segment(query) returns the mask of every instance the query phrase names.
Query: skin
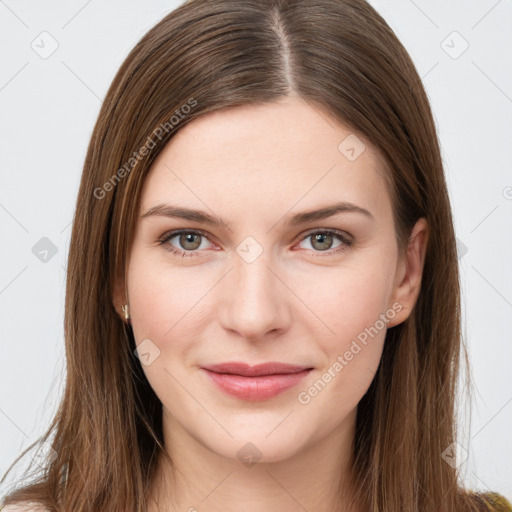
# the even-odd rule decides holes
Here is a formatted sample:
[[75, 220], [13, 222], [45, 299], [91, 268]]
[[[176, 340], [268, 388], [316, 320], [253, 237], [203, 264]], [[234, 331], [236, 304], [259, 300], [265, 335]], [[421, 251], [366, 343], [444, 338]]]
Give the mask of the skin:
[[[174, 474], [161, 458], [151, 491], [150, 511], [254, 511], [271, 510], [331, 512], [339, 478], [347, 498], [357, 405], [371, 383], [381, 357], [386, 329], [407, 319], [419, 293], [428, 233], [425, 218], [416, 222], [408, 250], [399, 255], [390, 202], [378, 153], [367, 140], [365, 150], [352, 162], [337, 147], [353, 131], [298, 97], [290, 97], [270, 105], [237, 107], [204, 115], [179, 130], [154, 162], [142, 190], [140, 215], [161, 202], [201, 210], [224, 219], [226, 227], [213, 227], [198, 222], [162, 216], [139, 217], [129, 259], [127, 282], [116, 285], [114, 303], [124, 320], [120, 306], [128, 302], [136, 344], [146, 340], [161, 353], [143, 369], [151, 385], [163, 405], [165, 445], [176, 469]], [[199, 367], [229, 361], [241, 361], [256, 364], [273, 360], [315, 368], [299, 385], [272, 398], [257, 402], [244, 401], [226, 394], [215, 387]], [[371, 211], [373, 219], [356, 212], [341, 212], [330, 218], [294, 226], [284, 224], [291, 215], [343, 200]], [[331, 368], [365, 329], [374, 326], [382, 313], [388, 322], [337, 372]], [[337, 238], [315, 241], [313, 230], [337, 229], [350, 236], [354, 244], [339, 253], [333, 252], [344, 243]], [[237, 254], [237, 247], [250, 235], [263, 251], [251, 264]], [[167, 233], [180, 228], [204, 230], [208, 236], [184, 239], [177, 236], [160, 246], [157, 240]], [[335, 375], [306, 405], [297, 399], [330, 370]], [[258, 463], [248, 467], [236, 453], [249, 442], [260, 450]], [[196, 254], [180, 257], [167, 250], [170, 246]]]

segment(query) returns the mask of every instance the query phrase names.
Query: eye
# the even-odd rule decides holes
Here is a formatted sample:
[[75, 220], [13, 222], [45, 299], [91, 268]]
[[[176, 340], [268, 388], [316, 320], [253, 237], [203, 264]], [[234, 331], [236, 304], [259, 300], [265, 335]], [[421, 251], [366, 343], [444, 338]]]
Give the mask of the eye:
[[[166, 249], [175, 254], [182, 256], [194, 256], [198, 255], [197, 249], [204, 249], [205, 247], [201, 247], [203, 241], [208, 239], [203, 232], [195, 230], [178, 230], [165, 234], [158, 241], [160, 245], [166, 245]], [[171, 244], [166, 244], [175, 238], [177, 238], [178, 247]]]
[[[344, 251], [351, 247], [353, 241], [345, 234], [336, 230], [316, 230], [306, 235], [301, 241], [310, 240], [310, 244], [315, 255], [330, 255]], [[333, 248], [333, 242], [336, 239], [341, 242]]]
[[[197, 230], [177, 230], [164, 234], [158, 241], [159, 245], [163, 245], [168, 250], [172, 253], [182, 257], [189, 256], [196, 256], [201, 255], [199, 249], [204, 249], [208, 247], [202, 244], [209, 239], [204, 232]], [[311, 232], [302, 238], [301, 242], [310, 239], [311, 251], [316, 255], [330, 255], [344, 251], [351, 247], [353, 240], [345, 234], [336, 230], [328, 229], [330, 230], [318, 230]], [[170, 243], [175, 237], [177, 240], [177, 246]], [[339, 244], [332, 248], [334, 240], [339, 240]]]

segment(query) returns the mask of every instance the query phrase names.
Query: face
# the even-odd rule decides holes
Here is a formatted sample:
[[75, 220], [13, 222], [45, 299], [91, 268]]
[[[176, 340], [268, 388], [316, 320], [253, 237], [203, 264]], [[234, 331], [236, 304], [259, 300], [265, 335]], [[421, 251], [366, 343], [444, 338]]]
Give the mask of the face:
[[[117, 304], [129, 303], [131, 323], [137, 345], [143, 349], [143, 370], [164, 408], [164, 423], [190, 436], [216, 454], [233, 459], [248, 441], [258, 448], [261, 462], [282, 460], [345, 428], [354, 421], [357, 404], [369, 387], [381, 359], [386, 329], [403, 321], [416, 298], [420, 263], [414, 264], [414, 250], [409, 264], [399, 256], [390, 200], [378, 155], [371, 144], [299, 98], [289, 98], [263, 106], [243, 106], [204, 115], [182, 128], [166, 146], [151, 167], [142, 192], [140, 214], [130, 255], [126, 287], [119, 295]], [[221, 377], [203, 367], [228, 362], [241, 362], [252, 366], [272, 361], [307, 368], [299, 374], [261, 377]], [[341, 204], [346, 205], [327, 216], [297, 216]], [[183, 217], [184, 210], [200, 210], [220, 223], [211, 224], [198, 216]], [[230, 389], [229, 393], [217, 383], [223, 379]]]

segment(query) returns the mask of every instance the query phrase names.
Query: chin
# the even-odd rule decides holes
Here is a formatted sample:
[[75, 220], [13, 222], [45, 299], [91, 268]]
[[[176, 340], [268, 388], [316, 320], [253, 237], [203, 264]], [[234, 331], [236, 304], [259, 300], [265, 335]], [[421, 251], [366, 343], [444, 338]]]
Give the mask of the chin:
[[211, 437], [208, 439], [207, 448], [221, 456], [229, 459], [238, 460], [248, 468], [257, 463], [274, 463], [286, 460], [295, 455], [300, 447], [298, 443], [285, 432], [283, 436], [271, 434], [266, 438], [267, 434], [266, 429], [263, 433], [260, 429], [259, 433], [249, 432], [245, 435], [229, 431], [233, 434], [234, 438], [224, 442], [220, 445], [213, 443]]

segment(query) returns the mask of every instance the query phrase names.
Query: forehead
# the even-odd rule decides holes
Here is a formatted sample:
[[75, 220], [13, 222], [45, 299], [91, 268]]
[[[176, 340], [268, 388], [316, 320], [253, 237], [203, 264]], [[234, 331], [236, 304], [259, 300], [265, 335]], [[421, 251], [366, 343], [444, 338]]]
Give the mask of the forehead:
[[194, 120], [178, 131], [153, 163], [143, 188], [141, 210], [165, 201], [178, 202], [198, 208], [209, 202], [217, 208], [231, 207], [259, 213], [276, 208], [289, 210], [295, 203], [300, 210], [327, 202], [348, 201], [373, 211], [377, 216], [389, 213], [391, 206], [384, 178], [384, 169], [377, 150], [369, 143], [326, 113], [298, 98], [287, 98], [278, 102], [262, 105], [245, 105], [208, 113]]

